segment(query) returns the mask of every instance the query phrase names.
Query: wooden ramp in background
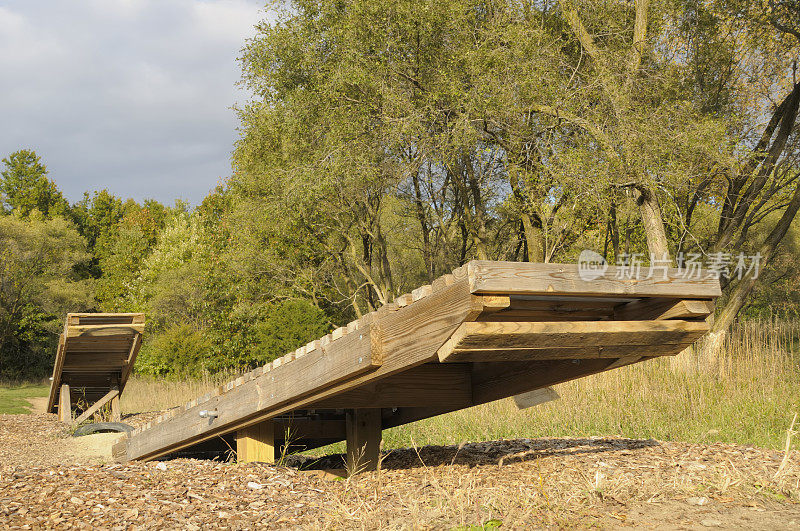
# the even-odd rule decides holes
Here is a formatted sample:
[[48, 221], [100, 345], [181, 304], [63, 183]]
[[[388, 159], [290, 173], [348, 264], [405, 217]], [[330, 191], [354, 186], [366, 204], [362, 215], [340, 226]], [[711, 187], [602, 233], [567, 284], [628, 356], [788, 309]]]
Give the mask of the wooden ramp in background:
[[153, 460], [183, 449], [199, 448], [216, 440], [235, 438], [239, 460], [271, 461], [278, 447], [289, 451], [314, 448], [346, 439], [351, 470], [375, 467], [382, 429], [504, 398], [520, 395], [558, 383], [660, 356], [678, 354], [707, 331], [706, 317], [713, 311], [713, 300], [721, 294], [717, 279], [685, 279], [677, 269], [638, 280], [627, 278], [626, 272], [611, 265], [599, 279], [584, 280], [575, 265], [474, 261], [353, 322], [164, 415], [135, 431], [113, 448], [117, 460]]
[[113, 420], [119, 421], [118, 401], [127, 381], [141, 345], [145, 319], [142, 313], [69, 313], [66, 319], [64, 330], [60, 337], [54, 368], [47, 408], [48, 412], [58, 412], [62, 421], [73, 422], [73, 414], [77, 415], [76, 423], [85, 420], [107, 403], [111, 403]]

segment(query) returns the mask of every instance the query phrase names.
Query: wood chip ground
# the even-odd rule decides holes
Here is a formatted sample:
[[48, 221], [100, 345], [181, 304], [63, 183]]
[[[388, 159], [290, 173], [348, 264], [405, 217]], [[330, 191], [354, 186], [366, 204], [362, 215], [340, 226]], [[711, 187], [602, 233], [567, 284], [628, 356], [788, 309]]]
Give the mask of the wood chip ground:
[[385, 455], [381, 470], [346, 480], [318, 471], [301, 471], [296, 467], [312, 463], [309, 458], [291, 457], [289, 467], [182, 459], [159, 462], [118, 464], [102, 463], [69, 454], [69, 432], [52, 414], [0, 416], [0, 528], [24, 529], [65, 528], [143, 529], [148, 528], [187, 529], [317, 528], [348, 529], [446, 529], [502, 523], [504, 529], [557, 528], [570, 527], [687, 529], [722, 528], [769, 529], [799, 529], [800, 525], [800, 454], [794, 451], [779, 479], [773, 479], [784, 456], [782, 452], [732, 445], [703, 445], [617, 438], [520, 439], [466, 444], [459, 447], [428, 447], [397, 450]]

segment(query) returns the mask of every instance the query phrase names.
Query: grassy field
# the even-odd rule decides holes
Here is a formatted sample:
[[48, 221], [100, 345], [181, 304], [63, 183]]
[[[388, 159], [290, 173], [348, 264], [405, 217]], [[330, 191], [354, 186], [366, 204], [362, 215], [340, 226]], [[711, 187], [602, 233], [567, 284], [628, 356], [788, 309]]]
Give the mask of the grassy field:
[[32, 384], [10, 385], [4, 385], [0, 384], [0, 414], [26, 414], [30, 412], [30, 403], [26, 400], [27, 398], [42, 397], [48, 396], [49, 386], [45, 385]]
[[[384, 431], [384, 449], [392, 448], [503, 439], [561, 436], [620, 436], [703, 443], [729, 442], [782, 450], [785, 444], [787, 429], [794, 413], [800, 410], [800, 321], [763, 320], [746, 322], [735, 327], [726, 339], [722, 354], [714, 361], [702, 344], [675, 357], [657, 359], [555, 386], [562, 399], [526, 410], [518, 411], [510, 399], [472, 408]], [[186, 382], [164, 382], [135, 378], [131, 380], [122, 399], [123, 412], [152, 411], [183, 404], [231, 378], [232, 374]], [[326, 450], [342, 451], [341, 443]]]

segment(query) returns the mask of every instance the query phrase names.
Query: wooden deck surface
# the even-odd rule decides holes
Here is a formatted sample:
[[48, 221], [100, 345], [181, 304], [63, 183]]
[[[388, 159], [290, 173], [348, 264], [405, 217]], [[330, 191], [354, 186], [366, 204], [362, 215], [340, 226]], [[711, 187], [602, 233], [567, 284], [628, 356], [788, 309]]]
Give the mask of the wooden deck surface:
[[[677, 354], [708, 330], [705, 319], [713, 310], [713, 300], [721, 294], [717, 279], [686, 279], [678, 269], [638, 280], [611, 266], [600, 279], [583, 280], [576, 265], [473, 261], [385, 306], [219, 388], [137, 430], [114, 448], [117, 460], [154, 459], [233, 432], [249, 438], [249, 427], [274, 422], [269, 446], [277, 448], [291, 438], [291, 445], [309, 448], [347, 439], [349, 448], [363, 442], [373, 453], [381, 429], [527, 392], [572, 379], [661, 356]], [[287, 425], [293, 428], [292, 438], [280, 433]]]
[[69, 313], [66, 319], [65, 326], [59, 340], [47, 408], [48, 413], [59, 409], [59, 393], [64, 385], [68, 385], [71, 408], [80, 413], [105, 397], [115, 388], [120, 395], [125, 386], [140, 348], [145, 319], [144, 314], [138, 313]]

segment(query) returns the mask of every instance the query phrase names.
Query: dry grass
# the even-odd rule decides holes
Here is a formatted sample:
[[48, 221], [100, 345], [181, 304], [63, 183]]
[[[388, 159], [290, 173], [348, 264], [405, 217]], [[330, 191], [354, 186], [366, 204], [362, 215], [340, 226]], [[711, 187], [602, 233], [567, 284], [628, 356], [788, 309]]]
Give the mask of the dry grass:
[[211, 375], [206, 375], [201, 378], [180, 381], [166, 380], [137, 376], [133, 376], [128, 382], [120, 401], [121, 408], [124, 413], [139, 413], [161, 411], [174, 407], [183, 405], [193, 399], [201, 396], [209, 392], [213, 389], [236, 378], [240, 374], [236, 372], [224, 372]]
[[[676, 357], [657, 359], [555, 386], [560, 400], [522, 411], [518, 411], [511, 400], [504, 400], [384, 431], [384, 448], [393, 448], [514, 438], [613, 435], [643, 439], [676, 440], [697, 443], [727, 442], [779, 449], [784, 448], [787, 429], [794, 413], [800, 410], [800, 355], [800, 321], [774, 320], [740, 322], [728, 335], [720, 357], [713, 361], [702, 343]], [[130, 381], [122, 399], [122, 408], [125, 413], [161, 410], [183, 404], [234, 378], [234, 373], [181, 382], [134, 378]], [[342, 451], [340, 444], [325, 451]]]
[[741, 323], [728, 334], [720, 357], [714, 360], [702, 342], [675, 357], [657, 359], [565, 383], [554, 387], [562, 399], [526, 410], [519, 411], [510, 399], [484, 405], [384, 431], [384, 444], [388, 447], [404, 447], [412, 444], [457, 444], [461, 442], [523, 437], [547, 437], [613, 435], [644, 439], [675, 440], [700, 443], [727, 442], [779, 449], [784, 447], [787, 429], [795, 412], [800, 411], [800, 358], [797, 353], [800, 343], [800, 321], [761, 320]]

